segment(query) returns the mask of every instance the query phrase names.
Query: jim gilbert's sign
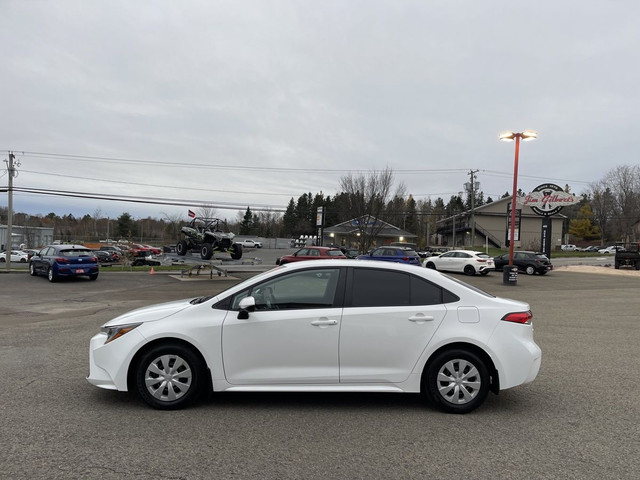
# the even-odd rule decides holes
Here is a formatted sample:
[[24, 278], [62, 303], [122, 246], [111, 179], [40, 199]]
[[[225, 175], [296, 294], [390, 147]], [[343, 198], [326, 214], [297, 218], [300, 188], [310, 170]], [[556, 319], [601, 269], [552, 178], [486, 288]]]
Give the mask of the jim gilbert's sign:
[[563, 207], [570, 206], [577, 202], [574, 195], [566, 192], [558, 185], [550, 183], [546, 183], [538, 186], [532, 192], [525, 196], [523, 204], [531, 207], [536, 214], [544, 216], [550, 216], [559, 212]]

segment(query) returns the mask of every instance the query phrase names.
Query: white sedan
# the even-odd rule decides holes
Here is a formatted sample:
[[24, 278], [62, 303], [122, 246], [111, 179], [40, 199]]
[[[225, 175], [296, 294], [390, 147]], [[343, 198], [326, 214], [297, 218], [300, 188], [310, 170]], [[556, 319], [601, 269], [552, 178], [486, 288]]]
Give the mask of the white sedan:
[[[10, 256], [10, 262], [16, 262], [25, 263], [28, 261], [29, 257], [26, 252], [18, 251], [11, 251]], [[0, 262], [5, 263], [7, 255], [6, 256], [6, 251], [0, 252]]]
[[192, 402], [208, 391], [282, 392], [422, 392], [442, 411], [465, 414], [481, 405], [488, 394], [534, 381], [540, 367], [542, 353], [533, 339], [532, 314], [527, 303], [492, 296], [435, 271], [398, 264], [339, 259], [335, 260], [297, 262], [274, 268], [214, 296], [188, 299], [138, 309], [107, 322], [90, 342], [89, 382], [101, 388], [123, 391], [134, 390], [151, 408], [178, 409]]
[[484, 253], [470, 250], [452, 250], [437, 256], [428, 257], [424, 263], [427, 268], [445, 271], [458, 272], [462, 272], [468, 275], [475, 275], [477, 272], [484, 276], [494, 269], [494, 261], [492, 257]]

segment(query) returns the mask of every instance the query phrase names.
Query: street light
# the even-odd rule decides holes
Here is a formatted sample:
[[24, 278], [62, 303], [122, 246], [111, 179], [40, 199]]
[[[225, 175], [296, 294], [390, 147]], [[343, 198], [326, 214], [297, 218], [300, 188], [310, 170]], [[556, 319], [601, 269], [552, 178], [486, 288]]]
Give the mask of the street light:
[[[513, 187], [511, 214], [509, 253], [509, 259], [508, 270], [513, 271], [514, 242], [515, 238], [515, 227], [516, 205], [517, 185], [519, 150], [520, 140], [525, 141], [530, 141], [537, 138], [537, 132], [530, 130], [525, 130], [524, 132], [516, 133], [510, 131], [502, 132], [499, 136], [499, 140], [509, 142], [515, 140], [515, 155], [514, 164]], [[506, 277], [503, 275], [503, 284], [514, 283], [506, 281]], [[517, 269], [515, 272], [517, 276]]]

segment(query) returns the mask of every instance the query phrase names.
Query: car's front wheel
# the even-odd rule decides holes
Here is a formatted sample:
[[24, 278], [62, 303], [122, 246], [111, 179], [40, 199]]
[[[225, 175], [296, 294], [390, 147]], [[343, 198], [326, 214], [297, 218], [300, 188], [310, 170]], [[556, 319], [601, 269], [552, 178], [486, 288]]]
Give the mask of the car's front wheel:
[[35, 267], [36, 266], [32, 263], [30, 263], [29, 268], [29, 272], [31, 276], [36, 276], [37, 274]]
[[449, 413], [468, 413], [480, 406], [487, 397], [489, 390], [489, 374], [487, 366], [476, 354], [462, 349], [453, 349], [441, 353], [428, 365], [423, 389], [429, 399], [440, 409]]
[[169, 343], [154, 347], [145, 353], [140, 359], [136, 368], [136, 385], [138, 393], [143, 400], [153, 408], [167, 410], [184, 408], [198, 397], [205, 382], [205, 369], [197, 355], [189, 348], [179, 344]]
[[201, 248], [201, 250], [200, 254], [202, 259], [207, 260], [211, 259], [211, 258], [213, 254], [213, 247], [211, 243], [204, 243]]

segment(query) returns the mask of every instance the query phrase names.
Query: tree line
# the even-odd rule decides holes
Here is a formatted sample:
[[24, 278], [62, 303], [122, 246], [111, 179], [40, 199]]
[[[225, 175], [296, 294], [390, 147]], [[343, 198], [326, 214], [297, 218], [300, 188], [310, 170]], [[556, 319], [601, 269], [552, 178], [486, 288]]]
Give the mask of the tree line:
[[[301, 235], [316, 235], [316, 214], [319, 207], [324, 207], [324, 226], [330, 226], [355, 219], [360, 233], [361, 248], [368, 248], [382, 225], [379, 221], [387, 222], [417, 236], [417, 244], [427, 245], [427, 237], [436, 232], [436, 222], [471, 209], [472, 202], [477, 207], [493, 202], [491, 197], [485, 198], [482, 191], [453, 195], [446, 201], [440, 197], [435, 200], [415, 200], [403, 183], [395, 184], [392, 169], [355, 175], [341, 177], [339, 193], [333, 196], [309, 192], [291, 198], [284, 213], [273, 211], [252, 211], [250, 207], [228, 222], [229, 230], [240, 235], [247, 236], [296, 238]], [[640, 166], [623, 165], [612, 169], [600, 180], [590, 185], [579, 197], [579, 202], [561, 211], [566, 217], [563, 234], [569, 233], [571, 243], [600, 241], [601, 245], [611, 241], [638, 241], [638, 223], [640, 219]], [[13, 224], [29, 227], [52, 227], [58, 239], [69, 241], [77, 240], [94, 241], [110, 239], [125, 239], [142, 243], [171, 244], [178, 239], [181, 226], [187, 222], [186, 215], [162, 213], [162, 218], [135, 218], [126, 211], [116, 218], [106, 218], [99, 209], [80, 217], [69, 214], [60, 216], [52, 212], [45, 215], [14, 214]], [[198, 217], [218, 217], [214, 208], [204, 207], [196, 210]], [[0, 208], [0, 223], [6, 223], [7, 208]], [[565, 190], [570, 193], [570, 187], [566, 184]], [[508, 191], [501, 198], [511, 196]]]

